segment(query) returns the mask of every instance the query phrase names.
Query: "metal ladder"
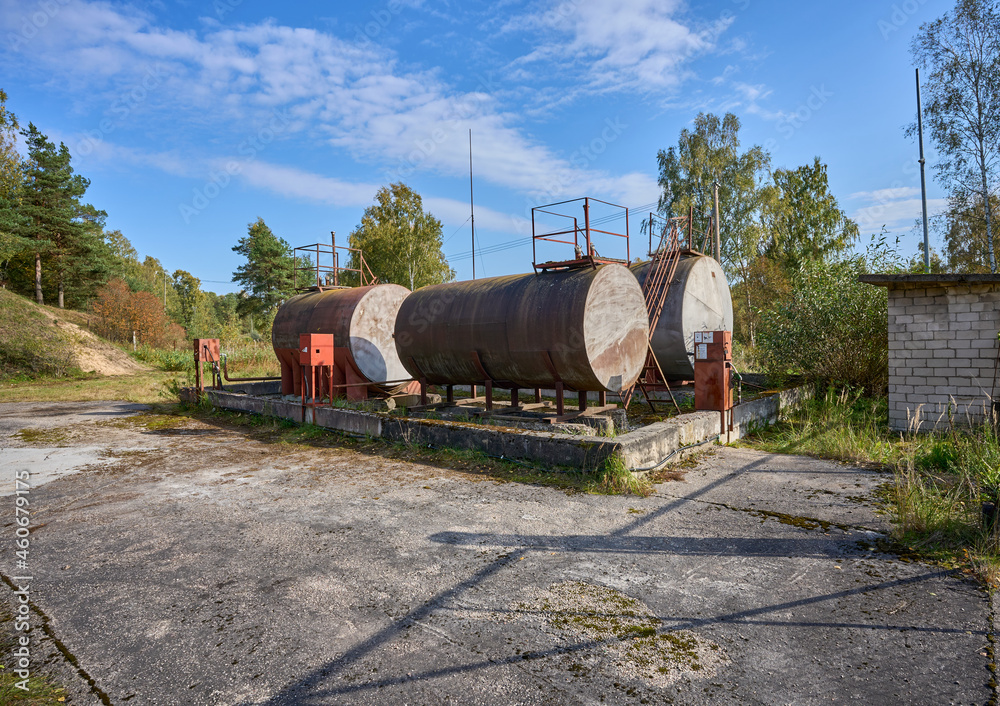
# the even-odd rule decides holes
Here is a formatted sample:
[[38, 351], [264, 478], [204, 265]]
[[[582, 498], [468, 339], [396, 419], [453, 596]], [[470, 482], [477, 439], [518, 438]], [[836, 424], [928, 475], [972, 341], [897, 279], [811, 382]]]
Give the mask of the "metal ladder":
[[[680, 239], [677, 223], [678, 219], [672, 219], [664, 226], [656, 251], [651, 253], [652, 267], [643, 284], [644, 296], [650, 324], [649, 337], [647, 341], [646, 361], [638, 379], [622, 394], [623, 406], [627, 409], [635, 394], [636, 387], [640, 388], [651, 410], [655, 413], [654, 399], [651, 395], [647, 385], [654, 382], [647, 379], [653, 372], [659, 376], [659, 380], [666, 384], [665, 377], [653, 352], [651, 341], [661, 315], [681, 256]], [[678, 413], [680, 409], [668, 386], [667, 390], [671, 400]], [[651, 213], [650, 218], [650, 229], [653, 222]]]

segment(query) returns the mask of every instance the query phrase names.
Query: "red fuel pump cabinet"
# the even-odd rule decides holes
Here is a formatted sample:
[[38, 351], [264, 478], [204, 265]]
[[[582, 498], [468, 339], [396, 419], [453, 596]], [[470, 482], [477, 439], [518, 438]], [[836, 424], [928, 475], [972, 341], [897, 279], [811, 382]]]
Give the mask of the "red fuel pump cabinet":
[[712, 410], [724, 412], [733, 408], [733, 391], [731, 383], [732, 365], [732, 331], [703, 331], [694, 333], [695, 361], [695, 410]]
[[299, 337], [299, 355], [300, 373], [304, 384], [300, 384], [300, 389], [303, 407], [303, 416], [305, 412], [307, 393], [310, 399], [309, 404], [316, 404], [317, 399], [322, 400], [325, 390], [331, 398], [332, 405], [332, 372], [335, 361], [334, 334], [302, 333]]
[[196, 375], [196, 387], [200, 396], [204, 389], [202, 363], [210, 363], [212, 372], [212, 388], [221, 389], [221, 378], [219, 374], [220, 350], [220, 339], [194, 339], [193, 344]]

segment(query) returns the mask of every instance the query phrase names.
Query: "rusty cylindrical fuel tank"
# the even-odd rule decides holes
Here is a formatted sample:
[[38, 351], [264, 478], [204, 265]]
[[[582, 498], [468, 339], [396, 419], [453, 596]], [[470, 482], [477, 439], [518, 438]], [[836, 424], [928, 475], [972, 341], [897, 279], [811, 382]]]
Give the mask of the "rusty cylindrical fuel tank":
[[615, 264], [578, 270], [498, 277], [423, 287], [409, 296], [403, 304], [396, 319], [395, 336], [399, 358], [410, 374], [431, 384], [476, 384], [491, 380], [499, 387], [520, 388], [552, 387], [561, 382], [567, 390], [618, 392], [632, 384], [643, 370], [649, 327], [643, 296], [634, 276], [623, 266]]
[[[281, 364], [283, 394], [299, 394], [299, 335], [305, 333], [333, 333], [335, 342], [335, 365], [340, 377], [347, 376], [346, 382], [374, 383], [404, 379], [410, 377], [398, 358], [393, 340], [393, 327], [400, 305], [410, 292], [406, 288], [392, 283], [371, 286], [339, 289], [314, 290], [292, 297], [279, 308], [272, 327], [272, 344]], [[334, 392], [343, 396], [345, 390], [341, 389]]]
[[[675, 275], [669, 286], [667, 298], [651, 340], [651, 346], [667, 381], [694, 380], [694, 332], [699, 331], [733, 330], [733, 309], [730, 289], [722, 268], [713, 257], [697, 256], [684, 256], [678, 263]], [[630, 267], [641, 285], [644, 283], [653, 263], [647, 262]]]

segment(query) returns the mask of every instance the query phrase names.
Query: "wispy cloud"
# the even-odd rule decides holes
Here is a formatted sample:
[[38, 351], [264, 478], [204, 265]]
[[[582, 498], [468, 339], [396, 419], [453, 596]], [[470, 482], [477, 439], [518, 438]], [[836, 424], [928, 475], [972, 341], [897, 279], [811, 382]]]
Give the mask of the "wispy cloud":
[[685, 3], [678, 0], [556, 0], [542, 3], [536, 11], [510, 19], [505, 28], [509, 32], [536, 32], [543, 36], [535, 49], [515, 63], [517, 67], [538, 62], [554, 63], [569, 75], [580, 74], [591, 89], [603, 91], [628, 90], [653, 91], [675, 88], [692, 75], [686, 64], [692, 57], [715, 48], [718, 38], [733, 22], [731, 15], [706, 23], [696, 23], [685, 11]]
[[238, 177], [248, 185], [288, 197], [307, 200], [337, 206], [363, 207], [371, 204], [379, 186], [375, 184], [356, 183], [308, 172], [297, 168], [258, 161], [242, 164]]
[[[851, 194], [847, 199], [861, 204], [850, 216], [858, 223], [862, 231], [876, 231], [884, 225], [889, 231], [909, 230], [922, 215], [922, 205], [919, 188], [907, 186], [857, 192]], [[941, 198], [935, 199], [928, 199], [928, 210], [930, 215], [943, 211], [947, 206], [947, 199]]]
[[[297, 168], [257, 160], [242, 165], [236, 178], [249, 186], [262, 189], [288, 197], [341, 207], [366, 207], [372, 204], [380, 184], [350, 182]], [[453, 228], [467, 222], [471, 214], [470, 203], [452, 199], [432, 196], [423, 198], [424, 209]], [[476, 223], [478, 228], [500, 232], [513, 232], [518, 221], [516, 216], [500, 212], [480, 205], [476, 207]], [[225, 165], [218, 163], [215, 168], [222, 169]]]
[[856, 192], [849, 195], [847, 199], [869, 202], [883, 202], [893, 200], [905, 199], [914, 197], [920, 194], [919, 188], [915, 187], [894, 187], [870, 191], [866, 191]]
[[[66, 0], [66, 5], [28, 45], [7, 56], [21, 68], [45, 74], [60, 91], [75, 92], [78, 101], [95, 103], [113, 120], [115, 105], [125, 99], [132, 122], [142, 115], [148, 136], [178, 145], [188, 142], [192, 130], [213, 130], [219, 152], [233, 149], [232, 140], [279, 109], [291, 116], [283, 128], [285, 137], [324, 144], [358, 159], [382, 166], [387, 181], [425, 172], [448, 175], [464, 175], [468, 164], [468, 128], [475, 133], [477, 172], [483, 180], [527, 194], [539, 192], [556, 197], [584, 193], [629, 201], [647, 198], [653, 179], [639, 174], [612, 174], [597, 168], [597, 155], [560, 154], [525, 131], [515, 112], [498, 98], [500, 90], [487, 75], [474, 90], [457, 91], [431, 70], [400, 69], [395, 54], [373, 43], [348, 40], [317, 30], [282, 26], [271, 22], [225, 27], [207, 21], [201, 31], [179, 31], [158, 26], [152, 15], [106, 3]], [[655, 38], [656, 32], [645, 26], [640, 48], [617, 45], [629, 27], [626, 17], [601, 25], [612, 13], [610, 3], [581, 4], [575, 23], [577, 35], [567, 52], [596, 56], [595, 71], [610, 71], [609, 81], [663, 80], [673, 65], [676, 42], [690, 52], [708, 43], [713, 31], [692, 32], [669, 18], [677, 6], [631, 1], [627, 18], [652, 22], [676, 40]], [[17, 0], [0, 0], [0, 31], [13, 31], [18, 19]], [[601, 125], [585, 144], [608, 140]], [[600, 25], [615, 38], [611, 44], [590, 28]], [[144, 90], [151, 68], [155, 66], [156, 84]]]

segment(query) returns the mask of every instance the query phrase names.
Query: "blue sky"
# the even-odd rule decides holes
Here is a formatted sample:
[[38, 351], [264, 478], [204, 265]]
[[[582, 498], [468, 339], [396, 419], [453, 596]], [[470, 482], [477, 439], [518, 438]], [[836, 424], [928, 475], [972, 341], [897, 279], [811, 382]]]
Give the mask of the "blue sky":
[[[469, 131], [473, 134], [477, 239], [477, 276], [530, 271], [530, 206], [589, 195], [636, 209], [632, 228], [658, 198], [656, 152], [673, 144], [699, 111], [734, 112], [742, 120], [742, 144], [768, 147], [775, 167], [795, 168], [819, 156], [827, 165], [832, 190], [866, 237], [885, 226], [901, 239], [903, 253], [916, 253], [920, 202], [916, 144], [902, 133], [915, 114], [914, 77], [908, 46], [921, 24], [945, 13], [951, 3], [920, 0], [815, 3], [739, 0], [687, 3], [676, 0], [495, 0], [489, 3], [424, 0], [348, 3], [211, 0], [111, 3], [80, 0], [0, 0], [1, 87], [9, 93], [8, 108], [72, 150], [77, 170], [92, 181], [87, 200], [108, 212], [108, 228], [122, 230], [141, 254], [155, 256], [169, 269], [187, 269], [215, 292], [233, 291], [230, 276], [241, 261], [230, 249], [259, 215], [293, 246], [327, 240], [332, 229], [344, 244], [380, 185], [402, 180], [423, 196], [425, 208], [443, 221], [446, 254], [462, 280], [471, 277], [469, 210]], [[931, 213], [943, 207], [942, 189], [929, 181]]]

